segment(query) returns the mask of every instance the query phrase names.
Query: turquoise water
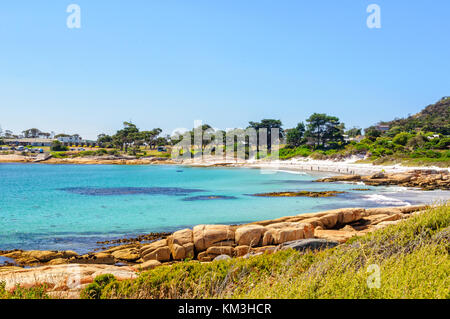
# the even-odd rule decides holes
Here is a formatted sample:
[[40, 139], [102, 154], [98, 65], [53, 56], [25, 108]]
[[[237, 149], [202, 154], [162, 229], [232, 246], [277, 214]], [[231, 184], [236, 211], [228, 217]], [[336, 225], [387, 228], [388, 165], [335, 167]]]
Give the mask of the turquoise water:
[[[0, 164], [0, 250], [17, 248], [28, 249], [72, 249], [79, 252], [89, 251], [97, 247], [96, 241], [159, 231], [171, 231], [198, 224], [234, 224], [336, 208], [361, 206], [366, 207], [413, 204], [449, 198], [448, 192], [421, 192], [396, 188], [377, 188], [367, 192], [355, 191], [351, 189], [366, 187], [344, 184], [312, 183], [313, 180], [331, 174], [297, 174], [281, 171], [263, 175], [259, 169], [229, 168], [193, 168], [174, 166], [66, 165], [20, 164]], [[333, 198], [267, 198], [250, 196], [251, 194], [286, 190], [340, 190], [348, 192]], [[210, 199], [211, 194], [218, 198]]]

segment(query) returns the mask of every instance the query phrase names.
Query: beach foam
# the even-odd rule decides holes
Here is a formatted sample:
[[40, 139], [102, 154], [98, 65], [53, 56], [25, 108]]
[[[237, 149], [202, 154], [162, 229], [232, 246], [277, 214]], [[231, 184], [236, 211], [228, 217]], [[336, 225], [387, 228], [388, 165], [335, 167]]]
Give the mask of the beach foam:
[[411, 203], [393, 197], [389, 197], [384, 195], [378, 194], [371, 194], [369, 195], [363, 195], [363, 199], [370, 201], [375, 202], [378, 204], [400, 206], [411, 206]]

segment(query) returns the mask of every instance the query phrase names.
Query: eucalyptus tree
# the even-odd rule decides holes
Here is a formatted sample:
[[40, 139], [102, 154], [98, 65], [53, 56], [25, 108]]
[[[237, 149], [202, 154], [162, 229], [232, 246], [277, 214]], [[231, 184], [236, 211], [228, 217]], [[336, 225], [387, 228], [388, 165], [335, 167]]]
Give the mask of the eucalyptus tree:
[[343, 130], [345, 126], [340, 121], [337, 117], [332, 116], [322, 113], [314, 113], [306, 120], [307, 124], [307, 128], [305, 136], [309, 138], [313, 143], [315, 148], [324, 147], [331, 144], [339, 141], [343, 141]]
[[256, 130], [257, 134], [257, 150], [259, 153], [259, 147], [261, 143], [262, 145], [262, 141], [260, 141], [260, 131], [261, 129], [265, 129], [267, 133], [266, 134], [266, 143], [268, 152], [270, 153], [272, 146], [272, 129], [278, 129], [279, 134], [278, 138], [282, 139], [285, 135], [285, 133], [282, 127], [282, 123], [280, 120], [270, 119], [264, 119], [260, 121], [262, 122], [249, 122], [249, 124], [248, 128], [252, 128]]
[[287, 131], [286, 136], [287, 143], [288, 145], [297, 147], [303, 144], [305, 140], [304, 137], [305, 130], [305, 126], [303, 122], [299, 122], [296, 127]]

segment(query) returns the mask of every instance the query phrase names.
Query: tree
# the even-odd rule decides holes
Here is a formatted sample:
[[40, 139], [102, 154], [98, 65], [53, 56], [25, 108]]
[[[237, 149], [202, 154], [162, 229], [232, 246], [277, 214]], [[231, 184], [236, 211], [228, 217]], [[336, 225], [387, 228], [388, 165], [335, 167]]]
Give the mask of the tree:
[[157, 144], [157, 139], [158, 135], [163, 131], [159, 128], [156, 128], [150, 131], [142, 131], [141, 134], [142, 139], [149, 145], [151, 149], [155, 147], [158, 143]]
[[401, 126], [392, 126], [385, 134], [385, 135], [392, 138], [396, 136], [398, 134], [405, 131], [404, 130]]
[[401, 132], [401, 133], [396, 134], [392, 141], [393, 141], [393, 143], [404, 146], [407, 144], [409, 138], [411, 138], [411, 134], [405, 132]]
[[288, 145], [297, 147], [304, 143], [304, 140], [305, 126], [303, 122], [301, 122], [294, 128], [289, 130], [286, 135]]
[[62, 133], [60, 134], [55, 135], [55, 138], [64, 137], [71, 137], [69, 136], [71, 135]]
[[331, 144], [339, 141], [343, 141], [343, 132], [344, 126], [337, 117], [332, 116], [322, 113], [314, 113], [306, 120], [307, 124], [307, 130], [305, 135], [311, 139], [313, 143], [316, 148], [320, 147], [324, 147]]
[[170, 143], [173, 147], [174, 146], [179, 143], [183, 140], [183, 133], [177, 131], [171, 136], [170, 137]]
[[22, 132], [26, 138], [34, 138], [38, 137], [41, 132], [39, 129], [35, 128], [31, 128], [31, 129], [26, 130]]
[[280, 139], [284, 137], [285, 133], [283, 129], [282, 128], [282, 123], [280, 120], [270, 119], [264, 119], [260, 122], [249, 122], [249, 124], [248, 128], [253, 128], [256, 130], [257, 134], [257, 150], [259, 153], [259, 145], [261, 144], [260, 139], [259, 133], [260, 129], [267, 129], [267, 139], [266, 143], [268, 152], [270, 153], [272, 146], [272, 134], [271, 130], [274, 129], [279, 129], [279, 137]]
[[417, 134], [417, 135], [409, 139], [407, 143], [407, 146], [413, 149], [417, 148], [422, 147], [428, 142], [428, 139], [422, 134]]
[[60, 141], [56, 140], [52, 142], [51, 147], [51, 151], [67, 151], [68, 149], [68, 147], [63, 145]]
[[372, 139], [379, 137], [382, 135], [382, 132], [376, 129], [376, 128], [372, 126], [370, 127], [365, 129], [365, 136]]
[[97, 138], [97, 144], [101, 147], [103, 147], [108, 144], [112, 143], [112, 137], [103, 133], [101, 134], [99, 134]]
[[121, 149], [127, 151], [129, 145], [139, 138], [139, 130], [136, 126], [135, 124], [128, 122], [123, 122], [124, 128], [121, 130], [117, 131], [115, 135], [112, 137], [113, 143], [116, 147]]
[[353, 127], [353, 128], [345, 132], [346, 136], [347, 134], [348, 136], [353, 138], [358, 136], [362, 134], [362, 132], [361, 128]]
[[168, 139], [165, 137], [157, 137], [155, 141], [156, 145], [159, 146], [163, 146], [168, 145]]

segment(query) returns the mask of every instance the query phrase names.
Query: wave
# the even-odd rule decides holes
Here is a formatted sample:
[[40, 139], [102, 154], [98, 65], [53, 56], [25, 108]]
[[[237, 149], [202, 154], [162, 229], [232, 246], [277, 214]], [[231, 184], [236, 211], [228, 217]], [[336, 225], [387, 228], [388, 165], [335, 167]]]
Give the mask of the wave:
[[274, 171], [279, 172], [280, 172], [292, 174], [299, 175], [307, 175], [307, 173], [305, 172], [300, 171], [284, 170], [279, 169]]
[[366, 200], [377, 203], [386, 205], [403, 206], [412, 206], [409, 202], [396, 198], [378, 194], [372, 194], [370, 195], [363, 195], [363, 198]]

